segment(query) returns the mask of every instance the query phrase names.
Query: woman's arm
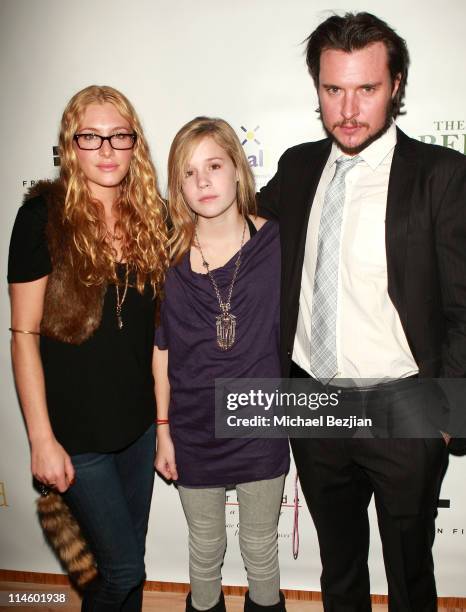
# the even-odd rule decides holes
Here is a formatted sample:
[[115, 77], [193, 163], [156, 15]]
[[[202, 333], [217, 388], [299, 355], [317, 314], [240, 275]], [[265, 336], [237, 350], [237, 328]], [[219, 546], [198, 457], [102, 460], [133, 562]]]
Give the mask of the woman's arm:
[[[17, 388], [26, 423], [31, 450], [31, 470], [35, 478], [45, 484], [53, 486], [60, 492], [64, 492], [74, 480], [74, 470], [69, 456], [56, 439], [52, 430], [47, 410], [44, 377], [39, 348], [39, 336], [12, 331], [11, 349], [13, 366]], [[11, 327], [15, 330], [38, 332], [43, 312], [44, 297], [48, 276], [30, 282], [10, 284], [11, 312]]]
[[[157, 420], [168, 420], [169, 405], [170, 399], [170, 386], [168, 376], [168, 350], [161, 350], [157, 347], [154, 347], [153, 360], [153, 371], [155, 383], [155, 391], [157, 407]], [[157, 449], [155, 463], [155, 467], [159, 473], [169, 480], [178, 480], [178, 475], [175, 460], [175, 452], [173, 443], [170, 435], [169, 424], [162, 424], [157, 426]]]

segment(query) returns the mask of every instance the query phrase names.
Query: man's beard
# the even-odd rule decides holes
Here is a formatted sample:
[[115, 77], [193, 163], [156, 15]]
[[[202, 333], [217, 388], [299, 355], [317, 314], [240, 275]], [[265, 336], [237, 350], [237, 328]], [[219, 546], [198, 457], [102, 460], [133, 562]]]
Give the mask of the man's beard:
[[[358, 154], [383, 135], [388, 130], [392, 123], [393, 119], [392, 115], [393, 101], [391, 98], [387, 105], [385, 113], [385, 121], [383, 126], [375, 133], [369, 136], [362, 142], [358, 145], [353, 147], [346, 147], [337, 139], [333, 132], [328, 129], [324, 124], [320, 107], [317, 110], [319, 117], [326, 132], [329, 138], [331, 138], [342, 152], [348, 155], [354, 155]], [[345, 125], [355, 125], [368, 126], [368, 124], [363, 122], [359, 122], [356, 120], [351, 120], [349, 121], [344, 121], [334, 124], [333, 128]]]

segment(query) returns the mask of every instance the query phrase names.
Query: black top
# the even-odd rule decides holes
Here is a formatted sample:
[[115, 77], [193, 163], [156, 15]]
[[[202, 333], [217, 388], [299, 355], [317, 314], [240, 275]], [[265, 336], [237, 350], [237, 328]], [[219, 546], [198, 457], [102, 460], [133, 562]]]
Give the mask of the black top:
[[[80, 345], [73, 345], [41, 336], [40, 347], [45, 377], [47, 404], [53, 430], [57, 439], [71, 455], [87, 452], [110, 452], [123, 448], [142, 435], [154, 420], [155, 408], [154, 385], [151, 368], [154, 332], [154, 302], [152, 289], [148, 286], [142, 296], [134, 287], [129, 286], [122, 310], [123, 328], [118, 330], [115, 310], [116, 304], [115, 286], [110, 285], [105, 295], [101, 324], [91, 337]], [[13, 230], [9, 252], [8, 283], [30, 282], [49, 274], [52, 270], [45, 234], [47, 208], [43, 199], [39, 197], [28, 201], [19, 209]], [[118, 264], [118, 275], [125, 278], [125, 264]]]

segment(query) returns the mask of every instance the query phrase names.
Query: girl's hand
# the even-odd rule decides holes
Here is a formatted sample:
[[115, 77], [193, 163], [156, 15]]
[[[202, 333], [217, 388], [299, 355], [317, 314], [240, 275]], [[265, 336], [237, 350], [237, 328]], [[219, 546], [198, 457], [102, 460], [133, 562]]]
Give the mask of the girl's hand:
[[[168, 431], [161, 433], [158, 430], [157, 435], [157, 448], [155, 462], [155, 468], [162, 476], [168, 480], [178, 480], [178, 475], [175, 459], [175, 452], [173, 443], [170, 435]], [[168, 429], [165, 425], [162, 429]]]
[[74, 481], [75, 473], [70, 457], [54, 437], [32, 443], [31, 452], [31, 470], [34, 477], [40, 482], [52, 488], [53, 487], [61, 493], [65, 492]]

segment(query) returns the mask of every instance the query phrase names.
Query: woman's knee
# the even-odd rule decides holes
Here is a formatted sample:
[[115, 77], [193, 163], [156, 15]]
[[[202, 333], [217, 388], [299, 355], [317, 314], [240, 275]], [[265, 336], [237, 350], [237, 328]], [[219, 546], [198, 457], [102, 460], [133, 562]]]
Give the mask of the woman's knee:
[[226, 532], [209, 537], [204, 533], [199, 534], [194, 531], [190, 530], [189, 539], [189, 547], [191, 559], [199, 565], [206, 566], [220, 565], [222, 563], [227, 544], [227, 539]]
[[143, 560], [137, 561], [125, 561], [122, 558], [120, 563], [109, 564], [99, 569], [102, 583], [106, 591], [111, 591], [116, 594], [120, 594], [123, 601], [125, 596], [139, 586], [145, 579], [145, 568]]
[[245, 564], [249, 572], [257, 574], [274, 574], [278, 571], [278, 548], [277, 531], [276, 527], [272, 527], [267, 533], [255, 532], [255, 530], [250, 528], [246, 528], [240, 524], [239, 533], [239, 540], [240, 550]]

